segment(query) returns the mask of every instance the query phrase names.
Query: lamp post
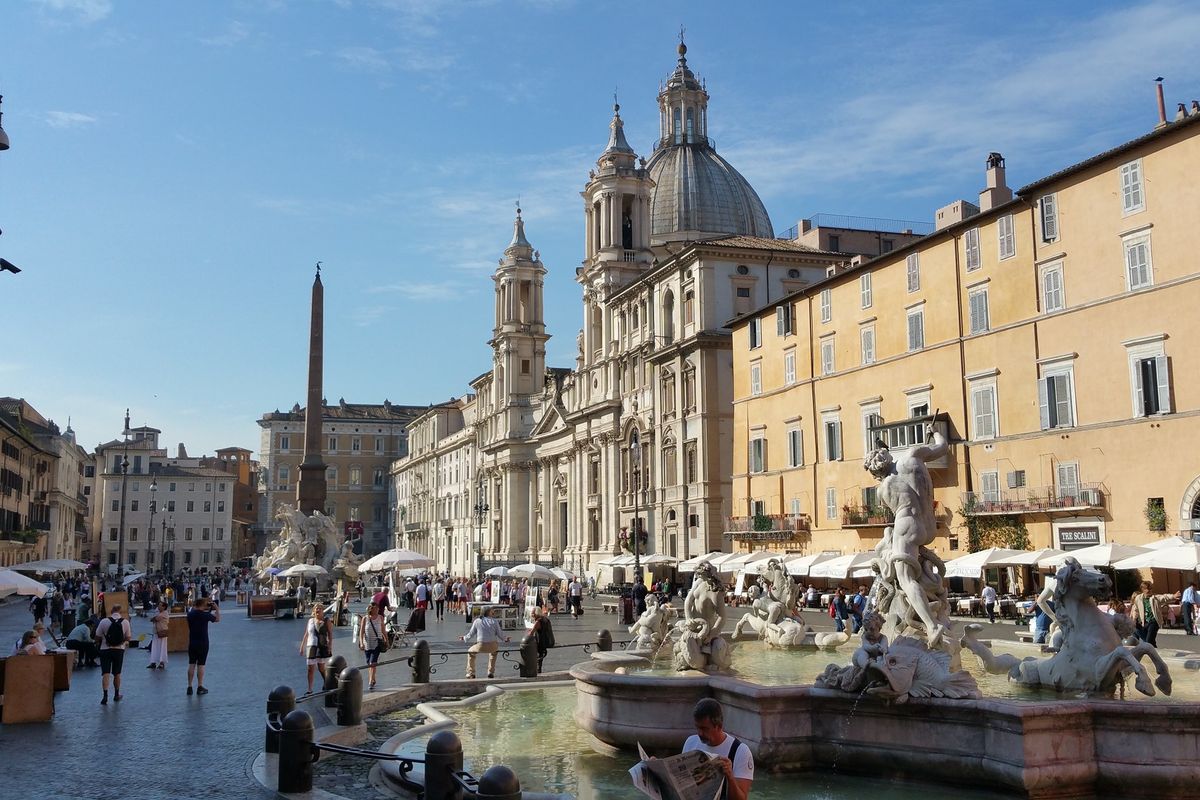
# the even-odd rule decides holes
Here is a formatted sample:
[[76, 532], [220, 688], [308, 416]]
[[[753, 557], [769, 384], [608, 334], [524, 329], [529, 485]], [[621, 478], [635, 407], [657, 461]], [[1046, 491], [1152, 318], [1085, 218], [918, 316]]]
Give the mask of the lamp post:
[[640, 431], [635, 427], [631, 437], [631, 458], [633, 463], [637, 465], [635, 470], [634, 493], [634, 500], [633, 541], [635, 582], [642, 581], [640, 554], [640, 490], [642, 482], [642, 472], [640, 442]]
[[484, 482], [481, 474], [477, 489], [477, 501], [473, 509], [477, 517], [478, 531], [476, 546], [476, 580], [482, 580], [482, 550], [483, 528], [485, 516], [490, 509], [486, 501]]
[[124, 557], [126, 503], [127, 489], [128, 462], [129, 426], [129, 410], [126, 411], [123, 435], [124, 439], [123, 457], [120, 465], [122, 477], [121, 484], [120, 511], [118, 531], [117, 575], [118, 581], [123, 577]]
[[162, 521], [164, 536], [164, 542], [169, 548], [169, 560], [164, 553], [164, 571], [168, 577], [173, 577], [175, 560], [175, 549], [174, 520], [172, 515], [169, 523], [165, 513]]
[[[5, 259], [0, 258], [0, 272], [6, 271], [15, 274], [22, 272], [20, 268]], [[9, 149], [10, 145], [10, 139], [0, 123], [0, 151], [5, 151]], [[2, 120], [2, 112], [0, 112], [0, 120]], [[0, 96], [0, 102], [2, 102], [2, 96]]]
[[[156, 511], [156, 499], [157, 485], [156, 478], [152, 478], [149, 489], [151, 494], [149, 509], [150, 513], [147, 540], [152, 540], [154, 532], [154, 518]], [[146, 565], [146, 571], [148, 572], [152, 569], [152, 565], [147, 558]], [[153, 546], [148, 544], [148, 548]]]

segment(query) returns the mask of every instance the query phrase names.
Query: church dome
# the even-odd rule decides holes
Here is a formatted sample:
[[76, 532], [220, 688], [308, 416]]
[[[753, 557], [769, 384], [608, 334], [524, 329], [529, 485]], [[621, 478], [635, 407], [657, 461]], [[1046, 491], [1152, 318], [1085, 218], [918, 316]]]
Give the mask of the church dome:
[[762, 201], [746, 179], [717, 152], [707, 133], [707, 108], [709, 97], [705, 85], [686, 64], [686, 45], [680, 42], [677, 67], [667, 79], [658, 97], [660, 112], [660, 139], [646, 167], [655, 184], [650, 209], [652, 235], [656, 241], [692, 240], [734, 234], [773, 238], [773, 227]]

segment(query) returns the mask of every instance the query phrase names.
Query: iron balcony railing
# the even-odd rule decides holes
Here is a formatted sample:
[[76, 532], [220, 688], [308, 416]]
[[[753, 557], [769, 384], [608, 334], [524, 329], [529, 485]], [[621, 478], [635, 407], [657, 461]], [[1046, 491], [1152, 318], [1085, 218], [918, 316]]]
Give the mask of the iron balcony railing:
[[883, 505], [869, 506], [856, 504], [843, 506], [841, 528], [883, 527], [894, 523], [894, 515], [890, 509]]
[[1105, 493], [1102, 483], [1082, 483], [1072, 486], [1055, 486], [979, 492], [966, 492], [961, 495], [962, 513], [967, 516], [1006, 515], [1011, 514], [1034, 514], [1104, 509]]
[[791, 541], [806, 541], [811, 537], [812, 519], [806, 514], [763, 514], [759, 515], [726, 517], [725, 524], [724, 537], [731, 540], [747, 542]]

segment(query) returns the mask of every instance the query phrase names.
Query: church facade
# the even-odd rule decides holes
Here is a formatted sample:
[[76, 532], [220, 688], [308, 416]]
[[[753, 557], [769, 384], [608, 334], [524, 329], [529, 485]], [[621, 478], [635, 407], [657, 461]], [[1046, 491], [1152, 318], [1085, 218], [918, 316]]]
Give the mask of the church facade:
[[[597, 563], [631, 549], [637, 533], [640, 552], [682, 558], [728, 548], [734, 420], [730, 320], [821, 279], [848, 256], [774, 238], [770, 218], [754, 189], [717, 151], [707, 135], [709, 94], [686, 62], [686, 47], [680, 44], [678, 64], [657, 96], [661, 132], [649, 159], [640, 158], [625, 138], [619, 105], [614, 107], [609, 140], [582, 190], [586, 257], [575, 272], [582, 298], [576, 362], [570, 369], [547, 366], [543, 292], [547, 269], [527, 236], [519, 210], [512, 238], [493, 276], [496, 297], [491, 370], [471, 381], [476, 482], [470, 504], [477, 517], [477, 549], [471, 563], [447, 565], [457, 571], [533, 560], [597, 574]], [[397, 545], [431, 553], [446, 552], [411, 522], [397, 526]], [[391, 476], [399, 490], [414, 483], [408, 472], [420, 468], [411, 458], [394, 463]]]

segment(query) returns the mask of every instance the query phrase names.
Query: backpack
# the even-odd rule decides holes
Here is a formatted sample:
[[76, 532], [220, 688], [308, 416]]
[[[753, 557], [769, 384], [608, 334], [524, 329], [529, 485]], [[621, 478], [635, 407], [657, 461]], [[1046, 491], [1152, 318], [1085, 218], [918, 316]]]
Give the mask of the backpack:
[[836, 600], [830, 602], [829, 609], [829, 616], [832, 618], [837, 618], [837, 613]]
[[123, 620], [113, 617], [109, 617], [110, 625], [105, 634], [105, 643], [111, 648], [119, 647], [126, 643]]

